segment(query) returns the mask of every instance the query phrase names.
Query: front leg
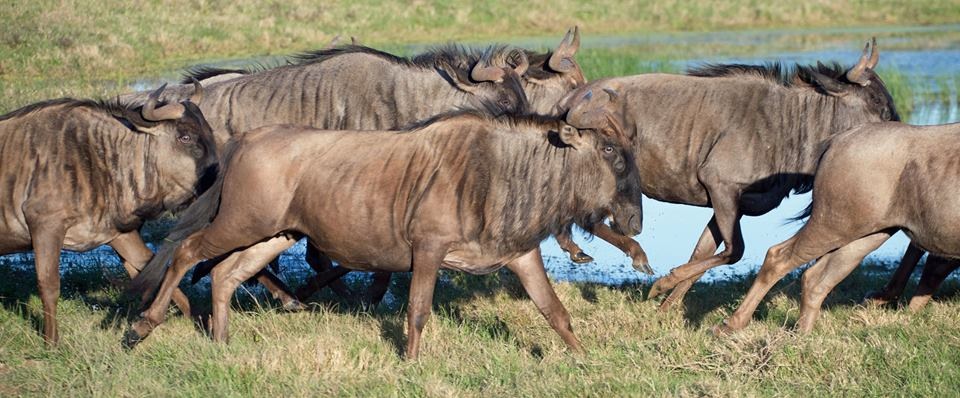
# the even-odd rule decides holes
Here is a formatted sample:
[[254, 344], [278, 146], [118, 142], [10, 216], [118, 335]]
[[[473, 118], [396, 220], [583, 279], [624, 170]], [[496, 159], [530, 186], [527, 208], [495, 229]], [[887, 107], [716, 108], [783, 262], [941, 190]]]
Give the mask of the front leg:
[[596, 236], [613, 245], [631, 257], [633, 268], [638, 271], [653, 276], [654, 272], [650, 265], [646, 254], [638, 242], [630, 237], [617, 233], [607, 225], [600, 223], [593, 226], [592, 233]]
[[65, 227], [60, 216], [60, 219], [27, 220], [35, 256], [35, 264], [40, 298], [42, 303], [44, 320], [43, 331], [45, 342], [50, 345], [57, 345], [59, 341], [59, 336], [56, 318], [57, 307], [60, 291], [59, 258], [65, 234]]
[[546, 274], [540, 249], [537, 248], [508, 263], [506, 266], [517, 275], [525, 290], [550, 325], [561, 337], [570, 349], [577, 353], [584, 353], [580, 342], [574, 334], [572, 329], [570, 316], [557, 296]]
[[571, 225], [567, 225], [563, 231], [555, 236], [556, 241], [563, 251], [568, 254], [572, 262], [579, 264], [583, 264], [595, 261], [592, 257], [583, 252], [581, 248], [575, 243], [572, 237], [572, 223]]
[[[675, 287], [680, 283], [689, 279], [691, 285], [706, 271], [720, 265], [736, 263], [743, 256], [744, 246], [739, 222], [741, 217], [738, 205], [741, 189], [737, 184], [724, 184], [718, 183], [711, 185], [707, 184], [707, 188], [714, 211], [714, 220], [724, 245], [723, 251], [703, 259], [689, 262], [674, 269], [667, 275], [657, 280], [651, 288], [647, 298], [656, 297]], [[671, 303], [681, 302], [684, 295], [680, 295], [669, 302]]]
[[419, 347], [422, 330], [430, 315], [433, 296], [440, 265], [447, 253], [446, 245], [414, 244], [412, 268], [413, 272], [408, 302], [408, 340], [406, 354], [406, 360], [416, 360], [419, 353]]
[[960, 267], [960, 261], [953, 259], [949, 259], [931, 254], [928, 258], [923, 270], [916, 292], [909, 302], [909, 308], [913, 311], [917, 311], [923, 308], [929, 301], [934, 293], [950, 273]]
[[[705, 259], [715, 254], [722, 239], [716, 221], [716, 217], [711, 217], [711, 219], [705, 227], [692, 253], [688, 262], [692, 262]], [[668, 297], [662, 301], [659, 310], [662, 311], [667, 311], [675, 304], [682, 300], [682, 299], [692, 286], [703, 274], [700, 274], [692, 278], [685, 280], [676, 286]]]

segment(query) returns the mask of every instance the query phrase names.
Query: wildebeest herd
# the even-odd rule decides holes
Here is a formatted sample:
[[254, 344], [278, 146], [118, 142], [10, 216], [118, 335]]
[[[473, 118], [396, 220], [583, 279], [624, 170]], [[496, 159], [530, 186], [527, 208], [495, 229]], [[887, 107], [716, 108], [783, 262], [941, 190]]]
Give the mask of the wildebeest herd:
[[[790, 270], [816, 260], [804, 274], [799, 330], [810, 331], [828, 292], [895, 231], [904, 230], [913, 242], [892, 282], [872, 299], [884, 301], [896, 298], [923, 251], [932, 253], [911, 308], [918, 308], [958, 264], [960, 203], [949, 182], [960, 180], [960, 165], [949, 148], [960, 145], [960, 125], [918, 127], [901, 124], [891, 96], [876, 70], [880, 54], [874, 39], [854, 65], [708, 64], [681, 75], [655, 73], [587, 81], [575, 57], [580, 45], [579, 30], [573, 27], [554, 50], [542, 54], [499, 44], [476, 50], [452, 44], [405, 58], [353, 43], [294, 56], [283, 66], [245, 70], [191, 68], [181, 84], [103, 101], [57, 99], [33, 104], [0, 117], [3, 231], [0, 254], [34, 250], [46, 342], [57, 344], [56, 304], [59, 294], [60, 249], [84, 251], [106, 243], [115, 249], [133, 280], [126, 291], [143, 299], [145, 309], [122, 337], [125, 345], [133, 348], [163, 322], [171, 300], [187, 315], [191, 304], [177, 286], [195, 264], [194, 278], [211, 275], [213, 311], [210, 324], [212, 339], [226, 342], [229, 302], [240, 283], [255, 277], [290, 311], [324, 285], [353, 298], [339, 277], [352, 270], [375, 271], [374, 283], [361, 300], [374, 306], [385, 293], [392, 272], [412, 272], [408, 308], [408, 358], [417, 358], [421, 331], [430, 314], [439, 268], [482, 274], [504, 267], [512, 270], [543, 315], [572, 351], [583, 350], [548, 279], [538, 245], [552, 234], [575, 263], [592, 260], [570, 238], [574, 224], [623, 249], [638, 271], [652, 273], [644, 250], [632, 238], [642, 227], [641, 196], [714, 209], [689, 261], [655, 282], [648, 298], [670, 292], [660, 309], [677, 304], [706, 270], [739, 261], [744, 249], [739, 220], [771, 211], [792, 192], [814, 192], [807, 222], [795, 236], [769, 250], [755, 282], [738, 310], [714, 332], [729, 333], [746, 326], [766, 292]], [[265, 266], [301, 238], [307, 238], [307, 261], [318, 274], [294, 293]], [[172, 210], [179, 219], [155, 255], [140, 238], [142, 223]]]

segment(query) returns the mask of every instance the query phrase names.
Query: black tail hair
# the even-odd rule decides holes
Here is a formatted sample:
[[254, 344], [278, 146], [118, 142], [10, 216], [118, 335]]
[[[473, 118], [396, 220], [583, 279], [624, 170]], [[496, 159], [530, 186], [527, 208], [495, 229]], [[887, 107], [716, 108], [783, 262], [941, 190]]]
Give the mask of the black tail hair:
[[159, 288], [163, 278], [176, 249], [182, 241], [195, 232], [209, 225], [218, 213], [226, 170], [225, 166], [238, 146], [234, 140], [230, 140], [225, 147], [224, 154], [217, 170], [216, 179], [210, 187], [191, 205], [182, 212], [176, 225], [170, 230], [161, 247], [136, 277], [132, 280], [124, 291], [124, 295], [131, 297], [142, 297], [142, 303], [145, 307], [152, 299]]
[[804, 221], [810, 217], [812, 213], [813, 206], [813, 202], [812, 197], [810, 203], [805, 207], [806, 208], [792, 217], [788, 218], [786, 223], [799, 222]]

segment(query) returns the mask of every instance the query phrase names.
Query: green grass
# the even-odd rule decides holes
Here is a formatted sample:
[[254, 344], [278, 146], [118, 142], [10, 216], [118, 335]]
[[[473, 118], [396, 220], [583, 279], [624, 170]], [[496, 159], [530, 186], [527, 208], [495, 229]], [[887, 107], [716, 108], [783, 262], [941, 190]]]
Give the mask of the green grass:
[[[960, 389], [960, 311], [957, 281], [949, 281], [940, 298], [920, 313], [890, 308], [865, 308], [855, 304], [866, 291], [883, 285], [888, 271], [881, 266], [866, 266], [840, 285], [828, 299], [824, 313], [812, 335], [800, 336], [788, 330], [798, 316], [796, 275], [777, 286], [747, 329], [729, 338], [715, 338], [707, 331], [735, 308], [753, 277], [694, 286], [684, 314], [658, 314], [655, 303], [641, 299], [646, 286], [609, 287], [590, 284], [556, 284], [559, 296], [573, 316], [575, 330], [589, 353], [581, 357], [568, 353], [511, 274], [505, 272], [483, 277], [451, 273], [439, 284], [434, 314], [426, 326], [420, 362], [408, 363], [398, 357], [404, 343], [404, 303], [409, 279], [400, 278], [390, 290], [397, 302], [370, 314], [322, 295], [306, 313], [283, 313], [263, 293], [239, 291], [230, 325], [232, 341], [228, 345], [212, 343], [184, 318], [174, 317], [136, 349], [128, 353], [119, 346], [124, 316], [132, 307], [114, 304], [118, 289], [98, 270], [70, 272], [64, 277], [64, 297], [60, 304], [61, 347], [45, 348], [34, 326], [40, 314], [31, 272], [0, 268], [4, 281], [0, 323], [0, 395], [115, 396], [250, 396], [358, 396], [502, 396], [743, 395], [950, 396]], [[195, 289], [188, 292], [203, 301], [205, 294]]]
[[0, 113], [42, 99], [64, 96], [92, 97], [113, 95], [124, 90], [127, 84], [141, 76], [154, 76], [210, 59], [242, 58], [295, 52], [324, 46], [337, 34], [358, 36], [363, 42], [377, 46], [466, 40], [476, 42], [539, 36], [559, 37], [569, 26], [580, 25], [586, 37], [629, 33], [841, 26], [845, 27], [952, 23], [960, 19], [960, 0], [916, 0], [906, 7], [900, 1], [843, 0], [792, 2], [750, 0], [689, 2], [676, 0], [625, 1], [609, 0], [586, 2], [562, 0], [543, 5], [499, 0], [484, 2], [455, 2], [439, 0], [408, 2], [385, 2], [366, 0], [343, 2], [224, 0], [180, 0], [157, 2], [38, 0], [7, 3], [0, 15]]

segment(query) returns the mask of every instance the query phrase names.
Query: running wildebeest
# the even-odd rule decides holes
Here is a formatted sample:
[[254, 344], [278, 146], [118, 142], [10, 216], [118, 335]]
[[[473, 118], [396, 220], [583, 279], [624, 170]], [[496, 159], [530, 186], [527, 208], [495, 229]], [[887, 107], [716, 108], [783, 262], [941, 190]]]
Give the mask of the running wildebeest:
[[[874, 69], [878, 63], [879, 53], [874, 40], [872, 50], [868, 52], [869, 42], [857, 64], [846, 70], [837, 65], [797, 66], [791, 72], [776, 64], [762, 66], [740, 65], [708, 65], [691, 71], [686, 75], [649, 74], [598, 80], [581, 87], [566, 102], [568, 123], [583, 128], [619, 123], [632, 141], [645, 195], [658, 200], [713, 208], [715, 214], [703, 231], [689, 262], [676, 268], [655, 282], [647, 296], [653, 298], [673, 288], [672, 294], [660, 305], [663, 310], [680, 301], [692, 285], [705, 271], [722, 264], [730, 264], [740, 260], [744, 247], [739, 222], [742, 215], [759, 216], [775, 208], [791, 192], [805, 192], [811, 190], [813, 175], [826, 140], [852, 127], [869, 122], [899, 120], [892, 98]], [[635, 242], [627, 237], [619, 237], [611, 242], [629, 254]], [[604, 231], [593, 231], [601, 238], [610, 241]], [[721, 241], [725, 249], [716, 253]]]
[[756, 307], [773, 285], [791, 270], [816, 259], [816, 263], [803, 273], [801, 308], [797, 327], [802, 333], [812, 330], [825, 296], [869, 254], [899, 230], [903, 230], [917, 247], [953, 262], [960, 256], [960, 235], [956, 227], [960, 221], [960, 198], [957, 193], [956, 183], [960, 182], [960, 171], [953, 147], [960, 151], [960, 124], [920, 127], [891, 122], [862, 125], [832, 139], [817, 169], [809, 220], [793, 237], [769, 249], [759, 273], [740, 306], [726, 321], [714, 329], [718, 333], [727, 333], [741, 329], [748, 324]]
[[[192, 233], [175, 249], [173, 265], [163, 274], [142, 272], [132, 285], [147, 292], [163, 281], [155, 300], [126, 334], [125, 344], [134, 346], [164, 320], [172, 289], [196, 262], [232, 253], [213, 269], [213, 298], [212, 337], [219, 342], [227, 339], [227, 308], [235, 288], [303, 236], [324, 253], [349, 268], [395, 272], [413, 272], [409, 301], [407, 358], [417, 358], [420, 333], [430, 313], [434, 287], [439, 267], [477, 274], [491, 273], [504, 266], [515, 272], [535, 304], [571, 349], [581, 351], [580, 344], [572, 332], [569, 316], [557, 298], [546, 275], [539, 250], [539, 242], [571, 221], [590, 226], [609, 211], [615, 215], [618, 231], [629, 234], [636, 233], [640, 223], [640, 194], [638, 176], [631, 153], [621, 144], [623, 137], [572, 128], [558, 119], [531, 117], [493, 119], [474, 112], [440, 116], [408, 131], [324, 131], [301, 127], [273, 126], [251, 131], [226, 147], [219, 180], [186, 213], [179, 229]], [[157, 255], [146, 268], [163, 267], [171, 256]]]
[[[328, 129], [398, 129], [435, 115], [461, 108], [479, 109], [496, 115], [524, 113], [528, 108], [546, 114], [556, 114], [556, 105], [563, 96], [585, 82], [582, 72], [573, 58], [579, 47], [579, 30], [571, 28], [553, 52], [538, 54], [497, 46], [480, 51], [448, 46], [406, 59], [361, 46], [349, 46], [322, 50], [302, 56], [292, 65], [259, 71], [225, 70], [232, 78], [207, 86], [207, 99], [202, 108], [221, 144], [234, 134], [271, 124], [288, 123]], [[287, 308], [294, 309], [300, 306], [281, 281], [267, 272], [258, 277]], [[364, 299], [375, 304], [385, 292], [389, 281], [389, 274], [381, 273], [375, 276], [375, 286]], [[308, 262], [319, 272], [331, 268], [330, 262], [308, 245]], [[217, 70], [198, 69], [195, 78], [216, 78]], [[325, 283], [312, 283], [313, 288], [298, 292], [299, 297], [307, 296]], [[350, 295], [341, 281], [332, 285], [343, 295]]]
[[[44, 313], [43, 335], [48, 343], [57, 344], [59, 335], [55, 316], [60, 287], [59, 262], [61, 249], [86, 251], [103, 244], [109, 244], [123, 260], [123, 266], [133, 278], [154, 254], [144, 244], [138, 232], [144, 221], [176, 208], [194, 198], [203, 177], [212, 177], [217, 160], [212, 132], [198, 107], [202, 93], [198, 84], [194, 97], [181, 103], [157, 104], [163, 87], [152, 93], [149, 100], [139, 109], [120, 102], [101, 102], [64, 98], [33, 104], [0, 117], [0, 173], [4, 186], [0, 210], [3, 220], [0, 230], [0, 254], [34, 251], [38, 285]], [[190, 315], [187, 298], [177, 289], [174, 298], [183, 312]]]

